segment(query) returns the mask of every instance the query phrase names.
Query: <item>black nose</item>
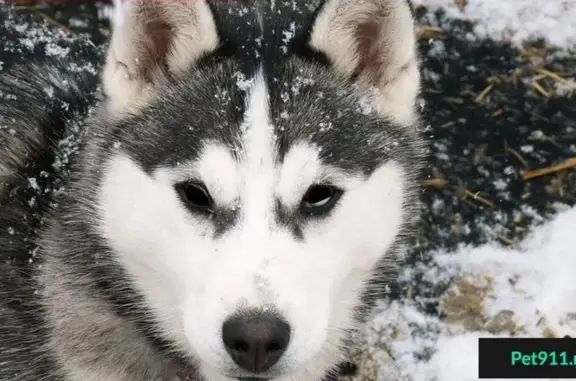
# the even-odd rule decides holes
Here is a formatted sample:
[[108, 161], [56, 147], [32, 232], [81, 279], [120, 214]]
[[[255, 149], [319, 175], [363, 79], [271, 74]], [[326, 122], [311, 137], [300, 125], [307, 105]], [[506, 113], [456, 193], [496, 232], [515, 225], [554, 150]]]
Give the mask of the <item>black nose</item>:
[[225, 321], [223, 325], [222, 338], [227, 351], [236, 364], [245, 370], [256, 373], [265, 371], [272, 367], [280, 358], [287, 348], [290, 338], [291, 328], [284, 320], [275, 315], [269, 314], [244, 314], [232, 317]]

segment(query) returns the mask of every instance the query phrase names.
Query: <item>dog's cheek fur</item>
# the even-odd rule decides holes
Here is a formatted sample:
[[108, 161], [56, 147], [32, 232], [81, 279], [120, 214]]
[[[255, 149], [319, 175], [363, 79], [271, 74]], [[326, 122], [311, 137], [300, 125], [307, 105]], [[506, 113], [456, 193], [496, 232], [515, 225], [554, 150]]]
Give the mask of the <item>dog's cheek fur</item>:
[[178, 198], [173, 186], [167, 179], [155, 178], [146, 173], [128, 157], [118, 155], [109, 161], [106, 176], [103, 180], [99, 198], [99, 205], [101, 220], [100, 231], [115, 254], [117, 260], [130, 276], [137, 287], [143, 294], [165, 336], [177, 343], [184, 350], [190, 350], [189, 345], [184, 335], [182, 305], [188, 296], [202, 291], [197, 289], [190, 290], [190, 284], [192, 280], [201, 284], [209, 270], [212, 249], [206, 238], [211, 229], [209, 225], [201, 220], [192, 218]]
[[[309, 239], [311, 248], [316, 247], [309, 255], [316, 263], [316, 282], [327, 282], [330, 292], [324, 296], [329, 302], [329, 313], [327, 345], [341, 346], [347, 338], [349, 331], [358, 328], [358, 309], [364, 307], [366, 292], [376, 292], [374, 276], [382, 276], [377, 270], [382, 263], [395, 263], [397, 254], [391, 249], [405, 220], [405, 210], [403, 206], [406, 196], [405, 178], [402, 169], [397, 163], [389, 162], [384, 164], [365, 181], [360, 181], [345, 193], [333, 216], [310, 232], [305, 233]], [[390, 279], [378, 279], [378, 286]], [[306, 319], [303, 315], [302, 325], [306, 326]], [[314, 304], [306, 307], [313, 311]], [[315, 292], [310, 287], [307, 292]]]

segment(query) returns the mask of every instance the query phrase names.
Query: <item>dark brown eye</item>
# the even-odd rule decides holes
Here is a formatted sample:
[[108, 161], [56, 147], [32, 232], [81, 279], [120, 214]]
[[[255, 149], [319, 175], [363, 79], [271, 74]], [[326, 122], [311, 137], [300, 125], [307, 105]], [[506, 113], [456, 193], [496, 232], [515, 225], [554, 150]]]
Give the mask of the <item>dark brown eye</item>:
[[313, 185], [308, 190], [302, 199], [301, 208], [304, 213], [310, 215], [321, 215], [330, 211], [336, 204], [342, 195], [343, 191], [331, 185]]
[[206, 189], [204, 185], [196, 182], [185, 182], [176, 185], [176, 189], [181, 199], [191, 208], [200, 212], [207, 213], [211, 213], [213, 206], [213, 201], [210, 195]]

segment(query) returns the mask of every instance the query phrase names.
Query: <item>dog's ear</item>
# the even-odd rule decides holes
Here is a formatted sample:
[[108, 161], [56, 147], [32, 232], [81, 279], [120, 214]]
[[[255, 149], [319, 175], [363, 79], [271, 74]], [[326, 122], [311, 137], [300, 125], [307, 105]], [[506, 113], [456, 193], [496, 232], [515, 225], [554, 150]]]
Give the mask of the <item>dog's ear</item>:
[[363, 88], [368, 90], [374, 104], [380, 112], [393, 117], [401, 123], [409, 123], [415, 115], [415, 102], [420, 90], [420, 78], [415, 25], [410, 7], [407, 0], [327, 0], [317, 17], [311, 32], [310, 45], [327, 56], [336, 70]]
[[180, 76], [188, 69], [204, 54], [217, 48], [219, 41], [213, 17], [207, 4], [202, 0], [129, 0], [121, 4], [121, 17], [116, 17], [103, 75], [103, 85], [112, 113], [140, 107], [168, 78]]

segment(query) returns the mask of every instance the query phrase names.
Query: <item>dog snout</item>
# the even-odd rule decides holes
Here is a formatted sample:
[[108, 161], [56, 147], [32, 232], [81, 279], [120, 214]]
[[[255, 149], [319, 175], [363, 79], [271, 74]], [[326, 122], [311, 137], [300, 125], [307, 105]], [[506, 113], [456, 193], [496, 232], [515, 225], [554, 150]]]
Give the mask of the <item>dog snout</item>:
[[244, 313], [244, 314], [232, 316], [224, 322], [222, 329], [222, 340], [227, 351], [235, 363], [244, 370], [255, 373], [264, 372], [276, 364], [286, 350], [290, 341], [291, 329], [289, 324], [279, 316], [272, 314], [266, 314]]

